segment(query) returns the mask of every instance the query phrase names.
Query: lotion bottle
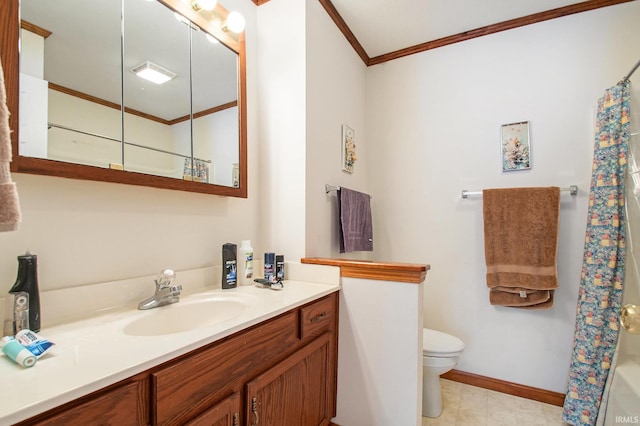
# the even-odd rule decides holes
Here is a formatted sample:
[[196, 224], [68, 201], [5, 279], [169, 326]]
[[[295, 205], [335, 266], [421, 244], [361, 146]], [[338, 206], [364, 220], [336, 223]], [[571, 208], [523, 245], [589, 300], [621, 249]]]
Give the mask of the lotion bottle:
[[243, 240], [239, 249], [238, 256], [238, 283], [241, 285], [248, 285], [252, 284], [253, 276], [253, 261], [254, 253], [251, 244], [250, 240]]

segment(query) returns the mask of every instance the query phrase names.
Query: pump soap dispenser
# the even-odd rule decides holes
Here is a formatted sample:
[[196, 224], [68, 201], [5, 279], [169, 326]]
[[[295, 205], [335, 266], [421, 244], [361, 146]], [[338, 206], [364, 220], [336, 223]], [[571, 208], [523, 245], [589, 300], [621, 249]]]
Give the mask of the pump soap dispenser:
[[37, 256], [31, 254], [27, 251], [25, 255], [18, 256], [18, 269], [17, 278], [15, 283], [9, 292], [9, 301], [11, 305], [11, 311], [13, 314], [13, 330], [14, 334], [23, 329], [29, 329], [35, 332], [40, 332], [40, 311], [39, 292], [37, 274]]

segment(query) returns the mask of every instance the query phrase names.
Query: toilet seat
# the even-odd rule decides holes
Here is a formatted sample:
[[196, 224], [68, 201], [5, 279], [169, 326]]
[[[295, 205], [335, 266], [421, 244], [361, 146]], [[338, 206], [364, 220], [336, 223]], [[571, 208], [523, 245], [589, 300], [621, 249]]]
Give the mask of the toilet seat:
[[423, 330], [423, 356], [438, 357], [455, 357], [461, 353], [465, 346], [461, 340], [454, 336], [438, 331], [425, 328]]

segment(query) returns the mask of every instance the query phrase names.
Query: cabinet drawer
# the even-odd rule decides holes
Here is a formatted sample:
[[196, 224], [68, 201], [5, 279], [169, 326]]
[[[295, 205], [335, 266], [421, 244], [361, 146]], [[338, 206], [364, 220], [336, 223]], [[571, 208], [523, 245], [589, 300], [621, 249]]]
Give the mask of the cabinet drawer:
[[206, 349], [202, 350], [152, 374], [152, 394], [155, 398], [152, 410], [156, 423], [160, 425], [181, 425], [220, 399], [222, 395], [233, 390], [234, 382], [256, 369], [266, 365], [275, 357], [285, 351], [297, 342], [296, 328], [296, 311], [291, 311], [281, 316], [266, 322], [257, 327], [231, 337]]
[[41, 426], [94, 425], [107, 425], [130, 426], [148, 425], [147, 398], [146, 385], [147, 381], [142, 380], [127, 384], [113, 390], [105, 392], [89, 401], [73, 407], [59, 414], [31, 424]]
[[333, 323], [335, 315], [335, 301], [336, 295], [335, 293], [300, 309], [300, 339], [304, 339], [312, 335], [317, 334], [329, 329]]

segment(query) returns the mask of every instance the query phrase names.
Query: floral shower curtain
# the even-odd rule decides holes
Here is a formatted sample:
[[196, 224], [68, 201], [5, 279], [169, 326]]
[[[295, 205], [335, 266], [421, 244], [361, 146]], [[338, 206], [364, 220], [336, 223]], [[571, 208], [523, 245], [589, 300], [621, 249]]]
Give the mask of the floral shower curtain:
[[618, 335], [618, 314], [622, 301], [622, 287], [624, 271], [625, 237], [624, 183], [627, 164], [627, 155], [630, 124], [629, 113], [630, 88], [628, 79], [607, 90], [598, 103], [596, 132], [584, 254], [577, 308], [575, 336], [569, 376], [568, 389], [564, 404], [563, 420], [573, 425], [595, 425], [604, 390], [614, 357]]

